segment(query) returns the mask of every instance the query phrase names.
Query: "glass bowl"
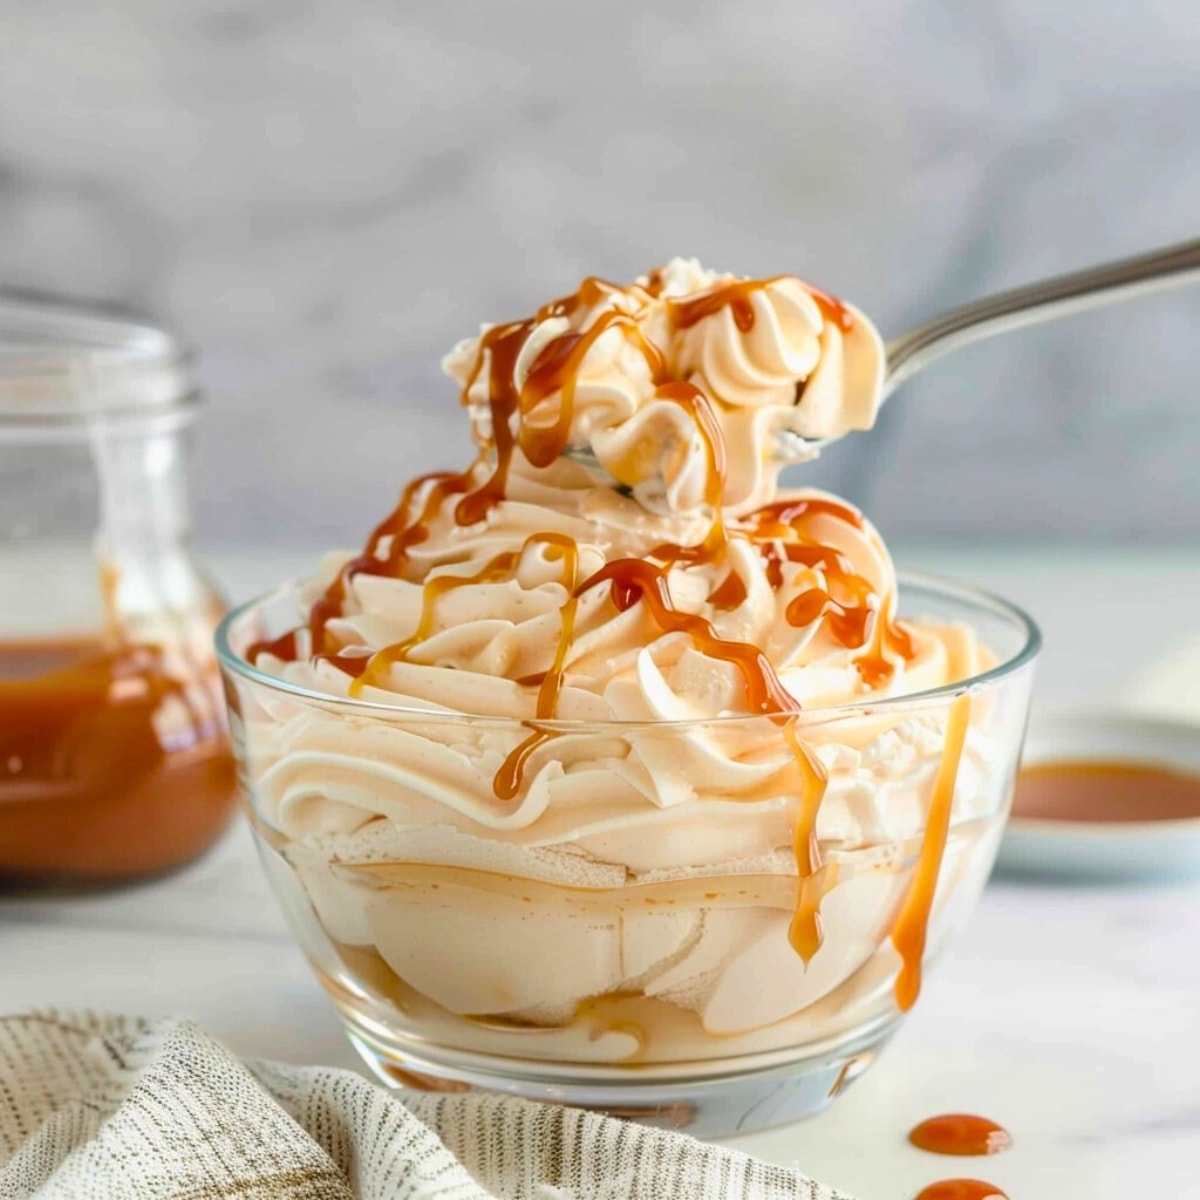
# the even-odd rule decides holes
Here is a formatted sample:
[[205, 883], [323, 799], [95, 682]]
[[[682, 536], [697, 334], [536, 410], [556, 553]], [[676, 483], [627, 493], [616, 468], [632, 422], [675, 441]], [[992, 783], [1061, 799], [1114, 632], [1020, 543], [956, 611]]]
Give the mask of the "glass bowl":
[[[928, 577], [901, 577], [901, 615], [940, 625], [969, 624], [992, 654], [994, 667], [954, 685], [893, 699], [776, 715], [650, 723], [523, 722], [341, 698], [303, 688], [257, 670], [243, 656], [250, 644], [280, 635], [296, 624], [296, 594], [286, 587], [229, 614], [217, 635], [244, 795], [267, 874], [299, 942], [367, 1063], [390, 1085], [455, 1091], [478, 1087], [575, 1104], [710, 1136], [767, 1127], [822, 1109], [870, 1063], [917, 996], [923, 973], [966, 919], [991, 870], [1010, 803], [1040, 635], [1025, 613], [984, 593]], [[523, 782], [513, 796], [511, 764], [523, 759]]]

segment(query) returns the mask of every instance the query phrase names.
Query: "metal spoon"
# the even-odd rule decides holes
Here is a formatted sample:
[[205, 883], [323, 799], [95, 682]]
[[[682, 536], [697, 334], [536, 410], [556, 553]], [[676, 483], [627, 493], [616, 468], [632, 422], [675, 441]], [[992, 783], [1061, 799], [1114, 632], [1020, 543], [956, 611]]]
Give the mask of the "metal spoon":
[[[914, 374], [951, 351], [968, 344], [1017, 329], [1127, 299], [1200, 281], [1200, 240], [1194, 240], [1133, 257], [1019, 287], [955, 308], [886, 343], [886, 362], [879, 405]], [[789, 461], [809, 457], [833, 439], [805, 439], [791, 432], [778, 435], [778, 456]]]

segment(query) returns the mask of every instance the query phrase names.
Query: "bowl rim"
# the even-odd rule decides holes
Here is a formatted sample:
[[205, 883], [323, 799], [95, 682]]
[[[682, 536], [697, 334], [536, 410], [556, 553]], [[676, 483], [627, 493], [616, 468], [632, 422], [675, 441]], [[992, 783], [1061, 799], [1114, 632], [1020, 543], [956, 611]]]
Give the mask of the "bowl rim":
[[222, 671], [263, 687], [319, 705], [369, 717], [413, 717], [424, 721], [469, 722], [473, 724], [530, 725], [558, 734], [593, 732], [600, 729], [731, 727], [740, 723], [799, 718], [806, 725], [833, 719], [942, 702], [997, 683], [1031, 665], [1042, 648], [1041, 628], [1023, 608], [986, 590], [923, 571], [897, 571], [898, 593], [903, 598], [906, 589], [933, 593], [991, 613], [1024, 631], [1022, 643], [1015, 653], [984, 672], [934, 688], [876, 698], [865, 696], [858, 700], [802, 709], [794, 714], [732, 714], [671, 720], [629, 720], [541, 719], [475, 714], [440, 708], [424, 708], [342, 696], [296, 684], [258, 669], [233, 648], [229, 636], [238, 622], [297, 585], [293, 580], [231, 608], [216, 628], [214, 643]]

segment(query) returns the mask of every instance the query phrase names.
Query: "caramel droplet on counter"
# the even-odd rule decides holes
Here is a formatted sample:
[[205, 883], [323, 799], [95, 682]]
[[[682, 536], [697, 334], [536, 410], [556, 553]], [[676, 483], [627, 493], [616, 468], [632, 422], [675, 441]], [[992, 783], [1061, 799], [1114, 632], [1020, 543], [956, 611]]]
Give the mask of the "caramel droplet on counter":
[[1157, 765], [1109, 761], [1059, 761], [1025, 767], [1019, 774], [1012, 815], [1023, 818], [1079, 822], [1131, 822], [1187, 819], [1200, 816], [1200, 775]]
[[933, 1153], [952, 1156], [982, 1156], [997, 1153], [1011, 1147], [1011, 1135], [1001, 1126], [987, 1118], [966, 1114], [944, 1114], [919, 1123], [909, 1134], [909, 1141], [918, 1148]]
[[927, 1186], [916, 1196], [915, 1200], [1008, 1200], [1007, 1194], [994, 1185], [977, 1179], [962, 1178], [938, 1181]]

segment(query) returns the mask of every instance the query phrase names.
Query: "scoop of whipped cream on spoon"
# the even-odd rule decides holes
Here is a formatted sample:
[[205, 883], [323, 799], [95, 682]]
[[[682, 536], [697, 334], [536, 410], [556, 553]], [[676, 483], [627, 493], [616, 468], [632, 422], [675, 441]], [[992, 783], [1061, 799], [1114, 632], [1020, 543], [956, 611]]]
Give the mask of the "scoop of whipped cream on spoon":
[[[955, 349], [993, 336], [1120, 301], [1200, 281], [1200, 239], [1191, 241], [1019, 287], [954, 308], [885, 343], [874, 411], [914, 374]], [[776, 453], [782, 461], [800, 461], [814, 457], [819, 450], [842, 435], [840, 431], [824, 437], [806, 438], [790, 430], [780, 430], [776, 438]], [[866, 320], [856, 311], [856, 319]]]

